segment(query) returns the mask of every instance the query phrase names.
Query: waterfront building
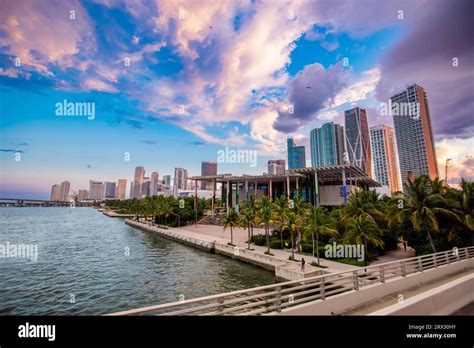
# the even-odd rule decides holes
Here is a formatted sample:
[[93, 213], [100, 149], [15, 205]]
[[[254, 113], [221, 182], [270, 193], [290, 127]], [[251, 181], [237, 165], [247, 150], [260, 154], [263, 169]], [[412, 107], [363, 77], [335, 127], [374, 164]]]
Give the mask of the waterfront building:
[[[206, 161], [202, 161], [201, 166], [201, 175], [204, 176], [213, 175], [217, 175], [217, 163], [215, 162]], [[203, 190], [212, 190], [211, 183], [207, 182], [201, 182], [200, 185], [200, 189]]]
[[144, 167], [140, 166], [136, 167], [134, 177], [133, 194], [132, 198], [137, 198], [137, 199], [141, 198], [142, 194], [142, 186], [144, 179], [145, 171]]
[[88, 191], [86, 190], [80, 190], [78, 191], [77, 200], [79, 202], [84, 201], [88, 199]]
[[286, 162], [284, 159], [280, 159], [278, 160], [269, 160], [267, 163], [267, 168], [268, 174], [278, 174], [278, 175], [286, 173], [285, 172]]
[[305, 146], [296, 146], [296, 142], [291, 137], [287, 139], [288, 162], [288, 169], [306, 168], [305, 150]]
[[114, 199], [116, 196], [116, 183], [114, 182], [105, 182], [104, 185], [104, 199]]
[[92, 200], [101, 200], [103, 199], [104, 185], [103, 183], [98, 181], [90, 180], [89, 185], [89, 199]]
[[124, 200], [126, 195], [126, 191], [127, 181], [126, 179], [118, 179], [116, 195], [116, 198], [120, 200]]
[[410, 176], [415, 178], [421, 175], [426, 175], [433, 179], [439, 176], [437, 159], [435, 149], [427, 96], [424, 88], [416, 84], [412, 84], [402, 91], [398, 92], [390, 99], [395, 131], [402, 183], [402, 189], [406, 194], [407, 188], [407, 181]]
[[356, 106], [355, 108], [345, 111], [345, 124], [346, 146], [346, 150], [348, 154], [350, 164], [356, 165], [370, 177], [372, 176], [371, 153], [370, 140], [366, 110]]
[[60, 199], [60, 190], [61, 186], [59, 184], [56, 184], [52, 185], [52, 186], [50, 198], [51, 201], [59, 201]]
[[150, 195], [153, 196], [157, 195], [157, 194], [160, 190], [161, 186], [159, 183], [159, 173], [155, 171], [156, 172], [152, 172], [150, 180]]
[[141, 197], [146, 196], [144, 197], [150, 196], [151, 188], [151, 181], [149, 177], [145, 177], [143, 182], [141, 186], [142, 186]]
[[344, 135], [344, 128], [340, 125], [330, 122], [322, 125], [321, 127], [313, 129], [310, 134], [311, 165], [314, 167], [339, 165], [343, 164], [344, 152], [345, 152]]
[[63, 181], [61, 184], [60, 188], [59, 201], [63, 201], [64, 202], [68, 200], [70, 188], [70, 182], [66, 181]]
[[396, 192], [400, 191], [399, 177], [396, 152], [395, 149], [395, 142], [393, 128], [386, 125], [378, 125], [370, 128], [371, 146], [374, 168], [374, 179], [382, 185], [380, 192], [384, 194], [390, 195]]

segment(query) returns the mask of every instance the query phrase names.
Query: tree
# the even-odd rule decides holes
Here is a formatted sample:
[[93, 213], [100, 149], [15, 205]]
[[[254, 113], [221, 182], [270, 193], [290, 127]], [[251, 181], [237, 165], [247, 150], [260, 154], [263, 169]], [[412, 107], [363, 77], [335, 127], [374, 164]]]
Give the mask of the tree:
[[254, 222], [255, 218], [255, 216], [250, 208], [246, 206], [245, 205], [241, 211], [242, 215], [240, 220], [243, 227], [247, 228], [248, 234], [248, 249], [251, 250], [250, 244], [251, 240], [250, 227]]
[[238, 214], [237, 213], [234, 208], [230, 208], [228, 212], [224, 217], [222, 221], [224, 230], [225, 232], [226, 228], [230, 227], [231, 233], [231, 240], [230, 244], [233, 245], [233, 227], [239, 226], [240, 219]]
[[431, 232], [439, 232], [439, 224], [438, 217], [442, 216], [455, 221], [459, 221], [458, 215], [454, 212], [446, 208], [448, 201], [439, 193], [433, 193], [430, 187], [431, 181], [428, 176], [423, 175], [416, 178], [414, 181], [408, 180], [408, 195], [405, 196], [399, 209], [394, 212], [390, 220], [390, 227], [397, 223], [409, 222], [415, 231], [419, 233], [424, 230], [427, 234], [427, 237], [433, 253], [436, 253], [436, 249]]
[[291, 240], [291, 259], [294, 260], [294, 238], [295, 234], [299, 231], [303, 223], [301, 217], [294, 212], [289, 212], [287, 215], [286, 223], [285, 224], [285, 228], [289, 231]]
[[377, 225], [374, 220], [366, 216], [361, 215], [354, 218], [348, 219], [346, 226], [346, 232], [343, 237], [344, 243], [349, 242], [354, 242], [359, 245], [364, 245], [365, 255], [364, 261], [365, 265], [367, 264], [368, 248], [368, 244], [369, 242], [376, 246], [383, 246], [383, 241], [378, 237], [379, 229]]
[[281, 248], [284, 249], [283, 232], [285, 224], [286, 216], [288, 212], [288, 201], [286, 197], [282, 196], [281, 196], [275, 201], [275, 205], [277, 210], [277, 216], [276, 221], [278, 224], [280, 232]]
[[314, 206], [306, 211], [306, 215], [308, 224], [307, 227], [306, 232], [310, 234], [312, 239], [312, 255], [314, 258], [315, 242], [315, 235], [316, 237], [317, 263], [320, 264], [319, 249], [319, 235], [337, 236], [339, 235], [338, 231], [334, 228], [333, 222], [326, 209], [322, 207], [316, 207]]
[[266, 240], [267, 246], [267, 254], [270, 254], [270, 250], [269, 233], [270, 224], [274, 223], [276, 219], [276, 214], [274, 205], [269, 197], [265, 195], [260, 202], [260, 208], [258, 212], [258, 220], [260, 223], [260, 225], [264, 225], [265, 229]]

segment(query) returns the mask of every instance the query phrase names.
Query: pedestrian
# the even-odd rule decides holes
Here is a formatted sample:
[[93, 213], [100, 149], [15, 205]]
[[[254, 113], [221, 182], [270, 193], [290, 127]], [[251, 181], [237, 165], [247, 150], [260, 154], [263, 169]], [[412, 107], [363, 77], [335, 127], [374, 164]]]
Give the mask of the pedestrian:
[[405, 254], [407, 251], [407, 241], [405, 240], [403, 242]]
[[304, 273], [305, 261], [303, 257], [301, 260], [301, 272]]

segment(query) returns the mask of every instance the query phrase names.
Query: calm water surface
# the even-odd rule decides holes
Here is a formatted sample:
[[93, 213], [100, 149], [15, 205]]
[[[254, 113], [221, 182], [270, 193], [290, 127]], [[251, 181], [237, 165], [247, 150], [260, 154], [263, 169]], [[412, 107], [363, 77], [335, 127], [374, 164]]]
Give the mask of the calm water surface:
[[178, 300], [181, 293], [186, 299], [274, 283], [273, 273], [219, 255], [215, 255], [176, 243], [127, 226], [122, 219], [109, 218], [91, 208], [25, 208], [9, 207], [0, 209], [0, 244], [38, 244], [38, 260], [34, 262], [23, 258], [0, 258], [0, 315], [96, 315]]

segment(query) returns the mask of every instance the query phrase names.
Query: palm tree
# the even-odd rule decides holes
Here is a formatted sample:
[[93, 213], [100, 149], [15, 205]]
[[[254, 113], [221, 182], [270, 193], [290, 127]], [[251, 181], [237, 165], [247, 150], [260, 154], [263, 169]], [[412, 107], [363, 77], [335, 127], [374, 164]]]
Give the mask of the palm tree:
[[322, 235], [336, 236], [340, 234], [338, 232], [334, 227], [333, 221], [327, 212], [326, 208], [320, 207], [314, 207], [306, 211], [308, 225], [306, 231], [311, 235], [313, 248], [312, 255], [314, 258], [315, 244], [315, 235], [316, 237], [317, 263], [320, 264], [319, 249], [319, 236]]
[[343, 221], [352, 218], [352, 217], [363, 216], [373, 219], [375, 221], [382, 221], [385, 219], [385, 215], [380, 206], [380, 195], [374, 190], [367, 191], [361, 190], [357, 190], [350, 195], [344, 208]]
[[367, 264], [368, 248], [368, 242], [372, 243], [373, 245], [383, 247], [384, 244], [382, 240], [380, 239], [378, 234], [380, 230], [375, 222], [370, 218], [366, 216], [358, 216], [348, 220], [346, 226], [346, 232], [343, 237], [344, 243], [349, 242], [354, 242], [359, 245], [364, 245], [364, 248], [366, 256], [364, 259], [365, 266]]
[[294, 260], [294, 236], [296, 232], [297, 234], [303, 223], [301, 217], [294, 212], [288, 212], [286, 222], [284, 228], [285, 228], [289, 231], [291, 240], [291, 259]]
[[427, 237], [433, 252], [436, 253], [435, 245], [430, 231], [439, 232], [439, 224], [438, 217], [442, 216], [455, 221], [460, 221], [459, 216], [454, 212], [444, 207], [448, 206], [448, 201], [439, 193], [433, 193], [430, 189], [431, 180], [428, 176], [423, 175], [416, 178], [414, 181], [408, 180], [408, 195], [404, 198], [402, 208], [395, 211], [390, 220], [390, 227], [397, 223], [409, 222], [415, 231], [419, 233], [423, 230], [427, 232]]
[[458, 215], [462, 222], [462, 224], [457, 224], [452, 227], [459, 229], [468, 229], [471, 233], [471, 241], [474, 246], [474, 183], [469, 182], [462, 179], [460, 186], [461, 190], [455, 189], [448, 189], [447, 196], [450, 202], [455, 207], [455, 211]]
[[276, 219], [276, 213], [274, 207], [274, 205], [269, 197], [265, 195], [260, 202], [260, 206], [258, 218], [260, 225], [264, 225], [265, 229], [266, 240], [267, 246], [267, 254], [270, 254], [270, 250], [269, 233], [270, 225], [273, 224]]
[[[303, 221], [300, 219], [304, 216], [304, 211], [308, 205], [308, 204], [304, 202], [303, 198], [300, 196], [296, 196], [293, 200], [293, 208], [291, 209], [296, 215], [297, 221], [299, 222]], [[296, 246], [298, 248], [300, 244], [301, 238], [301, 228], [303, 224], [302, 223], [298, 223], [297, 225], [297, 229]], [[292, 246], [293, 248], [293, 243]]]
[[254, 222], [255, 217], [250, 208], [244, 205], [243, 209], [241, 211], [242, 215], [240, 220], [243, 227], [247, 228], [248, 234], [248, 249], [251, 250], [250, 243], [251, 242], [250, 227]]
[[234, 208], [230, 208], [229, 212], [225, 215], [222, 221], [224, 230], [225, 231], [227, 227], [230, 227], [231, 231], [231, 240], [230, 244], [233, 245], [233, 227], [239, 226], [240, 219], [238, 214], [237, 213]]
[[286, 216], [288, 212], [288, 202], [286, 197], [282, 196], [281, 196], [275, 201], [275, 205], [277, 209], [278, 214], [276, 219], [279, 226], [280, 234], [281, 246], [282, 250], [284, 248], [283, 235], [283, 231], [285, 224]]
[[253, 221], [250, 225], [251, 235], [251, 239], [253, 236], [253, 227], [255, 222], [255, 218], [257, 214], [257, 204], [256, 200], [254, 196], [250, 194], [248, 197], [248, 198], [245, 203], [245, 205], [250, 211], [254, 217]]

